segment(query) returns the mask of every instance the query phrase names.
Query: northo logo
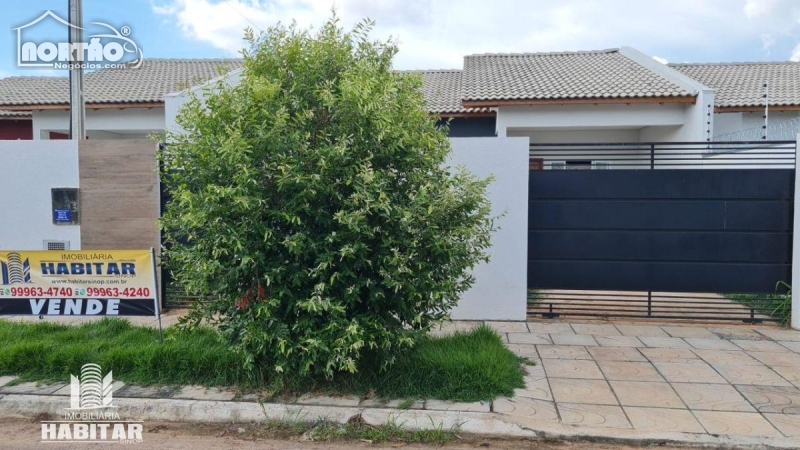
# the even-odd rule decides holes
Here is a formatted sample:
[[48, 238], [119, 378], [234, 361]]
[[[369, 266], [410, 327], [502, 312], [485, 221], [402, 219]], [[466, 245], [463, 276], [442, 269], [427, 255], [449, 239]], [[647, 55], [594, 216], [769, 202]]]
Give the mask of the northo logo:
[[49, 10], [38, 18], [29, 23], [13, 29], [17, 34], [17, 66], [22, 67], [29, 67], [59, 69], [67, 69], [79, 66], [85, 69], [94, 69], [118, 67], [124, 67], [123, 57], [130, 53], [132, 57], [127, 60], [134, 63], [127, 68], [139, 68], [142, 63], [142, 51], [134, 41], [128, 37], [132, 31], [129, 26], [123, 26], [118, 29], [106, 23], [100, 22], [91, 22], [91, 24], [103, 27], [111, 31], [106, 33], [94, 34], [87, 36], [89, 42], [82, 42], [71, 44], [67, 41], [63, 42], [43, 42], [23, 41], [23, 30], [33, 26], [48, 17], [52, 18], [70, 28], [84, 29], [69, 23]]

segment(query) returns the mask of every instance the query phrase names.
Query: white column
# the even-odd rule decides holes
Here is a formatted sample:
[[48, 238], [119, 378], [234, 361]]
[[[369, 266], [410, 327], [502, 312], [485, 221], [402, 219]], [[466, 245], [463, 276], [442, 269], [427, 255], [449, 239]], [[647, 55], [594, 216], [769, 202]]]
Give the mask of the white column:
[[800, 134], [798, 134], [795, 158], [795, 175], [793, 233], [792, 273], [791, 277], [792, 293], [791, 318], [791, 327], [795, 329], [800, 329], [800, 194], [800, 176], [798, 176], [798, 170], [800, 170]]

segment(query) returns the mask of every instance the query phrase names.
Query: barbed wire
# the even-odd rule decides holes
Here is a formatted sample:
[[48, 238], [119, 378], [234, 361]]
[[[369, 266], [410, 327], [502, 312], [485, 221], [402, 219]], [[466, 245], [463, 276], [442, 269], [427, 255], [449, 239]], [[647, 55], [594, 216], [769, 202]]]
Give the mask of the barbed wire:
[[[767, 128], [767, 138], [772, 141], [775, 140], [795, 140], [800, 132], [800, 116], [798, 118], [776, 123], [770, 123]], [[713, 137], [712, 141], [755, 141], [762, 140], [764, 135], [764, 131], [762, 127], [754, 127], [730, 133], [720, 134]]]

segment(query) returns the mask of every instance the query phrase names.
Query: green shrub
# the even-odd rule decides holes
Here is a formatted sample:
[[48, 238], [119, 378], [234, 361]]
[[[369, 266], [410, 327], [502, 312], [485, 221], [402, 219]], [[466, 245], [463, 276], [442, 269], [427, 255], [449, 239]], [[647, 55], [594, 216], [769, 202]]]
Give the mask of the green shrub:
[[369, 41], [370, 23], [366, 22], [345, 33], [333, 18], [316, 33], [277, 25], [258, 37], [249, 32], [241, 82], [234, 87], [219, 83], [206, 90], [204, 100], [193, 99], [183, 107], [177, 120], [186, 133], [169, 135], [170, 144], [159, 154], [173, 199], [162, 221], [167, 240], [166, 260], [176, 279], [189, 293], [212, 296], [213, 301], [196, 305], [183, 326], [194, 327], [202, 320], [215, 326], [245, 358], [247, 367], [265, 367], [288, 376], [323, 375], [328, 378], [339, 372], [355, 373], [363, 360], [389, 367], [397, 353], [414, 345], [413, 330], [424, 330], [447, 317], [460, 295], [475, 282], [469, 270], [487, 257], [493, 223], [485, 190], [489, 180], [479, 180], [464, 170], [445, 167], [450, 148], [446, 129], [436, 127], [437, 119], [426, 112], [419, 76], [391, 71], [395, 44]]

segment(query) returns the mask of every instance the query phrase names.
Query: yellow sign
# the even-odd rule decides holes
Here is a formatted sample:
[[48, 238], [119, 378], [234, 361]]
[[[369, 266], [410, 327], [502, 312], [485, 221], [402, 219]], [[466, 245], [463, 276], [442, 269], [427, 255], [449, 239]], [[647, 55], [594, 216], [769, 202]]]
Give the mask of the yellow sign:
[[16, 251], [0, 252], [0, 315], [107, 315], [111, 316], [140, 315], [157, 315], [158, 309], [154, 255], [152, 250], [91, 250], [87, 251]]

